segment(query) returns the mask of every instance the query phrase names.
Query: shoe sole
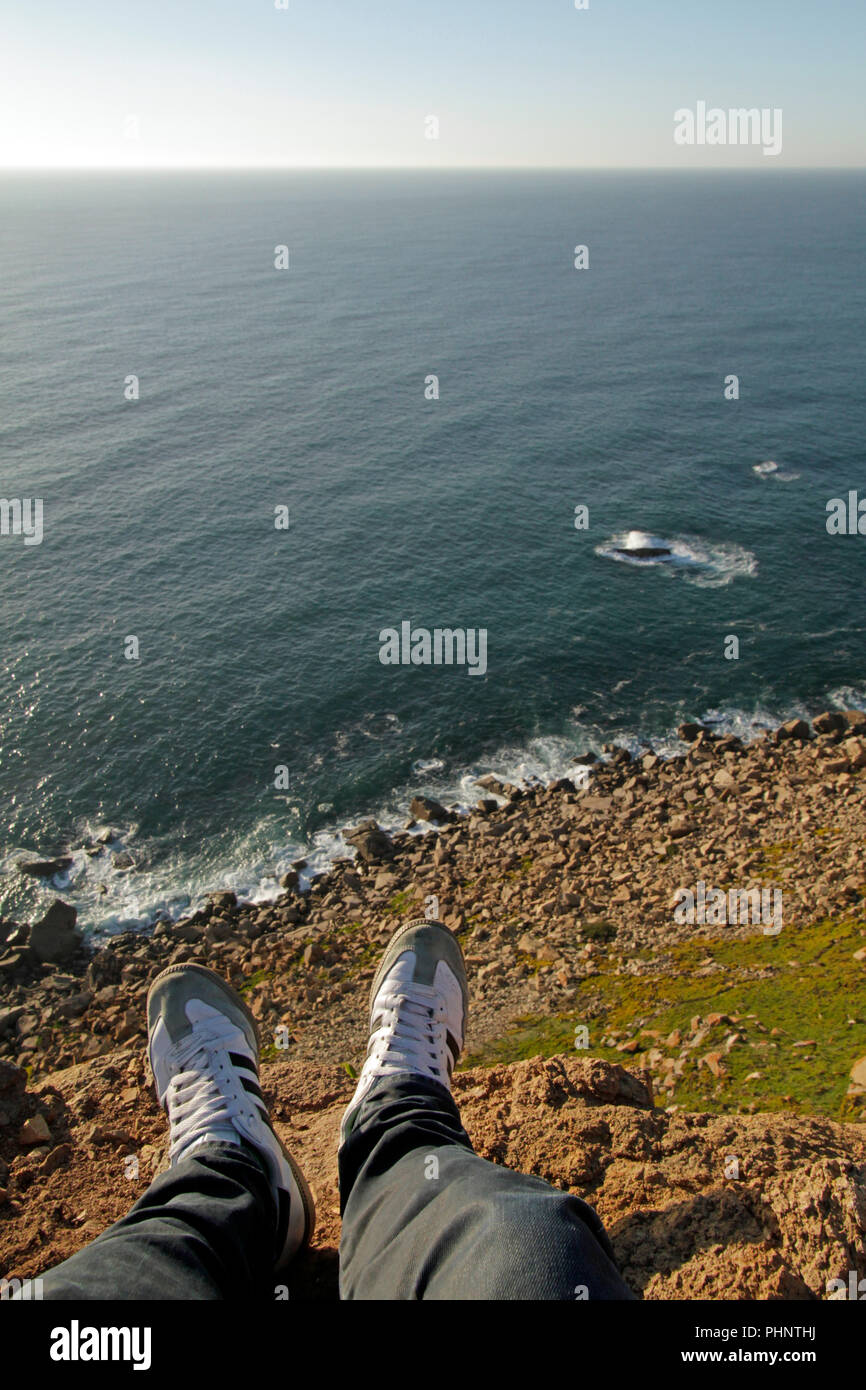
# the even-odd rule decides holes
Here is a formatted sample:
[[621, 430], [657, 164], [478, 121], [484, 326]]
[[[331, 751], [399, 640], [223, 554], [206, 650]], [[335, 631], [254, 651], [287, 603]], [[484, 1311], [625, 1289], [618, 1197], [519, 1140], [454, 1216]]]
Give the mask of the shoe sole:
[[[257, 1048], [257, 1068], [260, 1064], [261, 1036], [258, 1023], [240, 994], [222, 977], [210, 968], [191, 963], [178, 963], [164, 968], [151, 983], [147, 998], [148, 1005], [152, 992], [163, 979], [178, 974], [192, 972], [203, 976], [218, 985], [229, 1001], [241, 1012], [252, 1028]], [[310, 1245], [315, 1229], [316, 1221], [315, 1200], [303, 1172], [276, 1132], [272, 1131], [289, 1166], [300, 1195], [305, 1218], [304, 1231], [299, 1247], [291, 1256]], [[275, 1269], [282, 1268], [279, 1261]]]

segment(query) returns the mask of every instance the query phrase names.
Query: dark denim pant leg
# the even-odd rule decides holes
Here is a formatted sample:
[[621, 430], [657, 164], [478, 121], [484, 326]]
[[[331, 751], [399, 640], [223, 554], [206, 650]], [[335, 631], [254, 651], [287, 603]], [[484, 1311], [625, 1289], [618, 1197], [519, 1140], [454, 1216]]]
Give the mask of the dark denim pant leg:
[[272, 1298], [276, 1208], [269, 1181], [254, 1152], [243, 1147], [217, 1143], [204, 1145], [166, 1172], [158, 1176], [127, 1214], [81, 1251], [42, 1275], [45, 1300], [183, 1300]]
[[565, 1300], [634, 1299], [614, 1264], [613, 1252], [600, 1220], [586, 1203], [537, 1179], [486, 1161], [474, 1153], [449, 1091], [434, 1081], [410, 1076], [376, 1082], [361, 1104], [351, 1133], [338, 1154], [343, 1222], [340, 1252], [340, 1292], [343, 1299]]

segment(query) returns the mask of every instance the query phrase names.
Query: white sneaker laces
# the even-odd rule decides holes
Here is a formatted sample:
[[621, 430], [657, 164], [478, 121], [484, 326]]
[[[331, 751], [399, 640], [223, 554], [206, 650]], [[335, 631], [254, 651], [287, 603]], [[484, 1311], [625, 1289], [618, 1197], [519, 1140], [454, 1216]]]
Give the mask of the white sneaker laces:
[[371, 1035], [368, 1057], [378, 1070], [411, 1071], [430, 1075], [447, 1085], [449, 1080], [446, 1011], [440, 992], [424, 985], [405, 982], [396, 982], [378, 995], [376, 1002], [375, 1030]]
[[234, 1118], [250, 1108], [245, 1092], [227, 1058], [230, 1040], [237, 1040], [237, 1028], [227, 1019], [217, 1019], [195, 1027], [192, 1033], [174, 1045], [169, 1060], [180, 1068], [168, 1084], [165, 1099], [172, 1135], [170, 1158], [174, 1164], [191, 1145], [213, 1131], [232, 1127]]

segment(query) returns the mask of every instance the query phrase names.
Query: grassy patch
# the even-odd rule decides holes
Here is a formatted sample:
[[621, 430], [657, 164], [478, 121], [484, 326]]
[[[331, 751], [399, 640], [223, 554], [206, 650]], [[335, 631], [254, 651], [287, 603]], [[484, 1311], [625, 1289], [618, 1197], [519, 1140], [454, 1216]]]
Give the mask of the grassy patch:
[[398, 890], [390, 899], [385, 909], [388, 914], [401, 915], [417, 909], [417, 900], [411, 890]]
[[[683, 1045], [667, 1047], [666, 1038], [679, 1028], [683, 1044], [689, 1039], [692, 1016], [716, 1013], [741, 1016], [738, 1024], [717, 1024], [697, 1048], [686, 1053], [686, 1065], [670, 1097], [657, 1089], [657, 1104], [675, 1103], [695, 1111], [736, 1112], [754, 1105], [760, 1110], [791, 1110], [849, 1120], [866, 1111], [846, 1097], [852, 1063], [866, 1053], [866, 994], [862, 966], [853, 960], [853, 952], [863, 945], [862, 924], [853, 918], [837, 917], [804, 926], [786, 926], [779, 937], [754, 936], [744, 940], [721, 936], [642, 952], [647, 963], [664, 960], [662, 971], [649, 977], [618, 973], [610, 955], [597, 961], [600, 973], [581, 982], [577, 1007], [554, 1017], [528, 1016], [518, 1020], [508, 1033], [466, 1057], [463, 1066], [488, 1065], [572, 1050], [577, 1025], [589, 1026], [589, 1053], [628, 1066], [646, 1065], [649, 1049], [657, 1048], [664, 1057], [679, 1058]], [[733, 1031], [742, 1037], [721, 1060], [728, 1074], [718, 1079], [698, 1059], [720, 1048]], [[600, 1043], [611, 1032], [640, 1043], [634, 1055]], [[659, 1032], [660, 1040], [640, 1035], [643, 1028]], [[794, 1042], [813, 1041], [813, 1047], [795, 1049]], [[712, 961], [720, 968], [702, 975]], [[760, 1072], [759, 1080], [745, 1080], [752, 1072]]]
[[363, 923], [359, 921], [355, 922], [343, 923], [336, 927], [335, 934], [340, 935], [344, 934], [351, 935], [363, 930]]
[[361, 973], [380, 959], [382, 954], [382, 946], [376, 942], [367, 942], [363, 948], [347, 967], [343, 978], [348, 981], [355, 978]]
[[239, 987], [239, 992], [243, 994], [250, 991], [258, 985], [274, 978], [274, 972], [266, 968], [262, 968], [249, 975]]
[[606, 943], [614, 939], [616, 935], [616, 927], [605, 919], [584, 921], [580, 933], [582, 938], [597, 943]]

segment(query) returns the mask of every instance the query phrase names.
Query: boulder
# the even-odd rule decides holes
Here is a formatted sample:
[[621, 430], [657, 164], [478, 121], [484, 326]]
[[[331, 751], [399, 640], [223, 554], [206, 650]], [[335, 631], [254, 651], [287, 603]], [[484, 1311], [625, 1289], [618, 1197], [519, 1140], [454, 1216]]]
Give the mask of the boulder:
[[705, 732], [704, 727], [700, 724], [696, 722], [684, 722], [677, 727], [677, 736], [682, 740], [686, 742], [692, 742], [696, 741], [701, 733]]
[[417, 820], [438, 823], [450, 822], [454, 815], [434, 799], [423, 796], [415, 796], [411, 802], [410, 813]]
[[596, 814], [607, 814], [611, 809], [613, 802], [611, 797], [586, 794], [580, 800], [577, 804], [579, 810], [589, 811]]
[[53, 859], [42, 861], [18, 861], [18, 868], [21, 873], [27, 876], [43, 878], [51, 878], [66, 871], [74, 862], [71, 857], [64, 856]]
[[844, 732], [848, 730], [848, 724], [844, 713], [837, 711], [824, 711], [815, 717], [813, 721], [813, 727], [816, 734], [828, 734]]
[[27, 1083], [27, 1074], [25, 1070], [6, 1061], [0, 1060], [0, 1102], [4, 1107], [8, 1107], [10, 1103], [16, 1103], [23, 1097]]
[[37, 959], [26, 947], [23, 950], [12, 952], [0, 958], [0, 978], [8, 980], [17, 975], [30, 972]]
[[29, 942], [31, 929], [28, 923], [12, 925], [11, 926], [6, 939], [6, 945], [11, 948], [16, 949], [26, 948]]
[[373, 820], [368, 820], [351, 830], [344, 832], [344, 838], [355, 847], [359, 858], [365, 862], [375, 862], [380, 860], [393, 858], [396, 851], [391, 837]]
[[866, 740], [855, 737], [845, 739], [843, 746], [849, 762], [855, 768], [859, 768], [866, 767]]
[[208, 894], [208, 900], [215, 912], [233, 911], [237, 906], [237, 898], [235, 892], [231, 890], [219, 890]]
[[509, 796], [509, 784], [492, 774], [488, 774], [476, 781], [476, 785], [499, 796], [505, 797]]
[[18, 1135], [18, 1142], [23, 1147], [30, 1147], [51, 1143], [51, 1132], [43, 1115], [37, 1114], [25, 1121]]
[[122, 962], [116, 951], [112, 949], [104, 948], [96, 953], [91, 960], [86, 973], [87, 984], [96, 991], [116, 984], [121, 980]]
[[0, 1035], [8, 1034], [13, 1031], [19, 1018], [25, 1015], [26, 1009], [23, 1005], [6, 1009], [0, 1010]]
[[31, 927], [29, 946], [41, 962], [57, 962], [65, 960], [79, 949], [83, 938], [81, 932], [76, 928], [77, 912], [75, 908], [59, 899], [55, 899], [45, 916]]
[[807, 742], [811, 737], [811, 731], [808, 723], [804, 719], [796, 718], [786, 722], [775, 731], [775, 742], [777, 743], [788, 740]]
[[93, 994], [89, 991], [83, 991], [68, 996], [57, 1005], [55, 1011], [60, 1017], [71, 1019], [79, 1017], [86, 1011], [93, 999]]
[[201, 940], [204, 934], [204, 929], [200, 926], [190, 921], [181, 921], [173, 925], [172, 932], [172, 936], [176, 939], [189, 944], [194, 944]]

